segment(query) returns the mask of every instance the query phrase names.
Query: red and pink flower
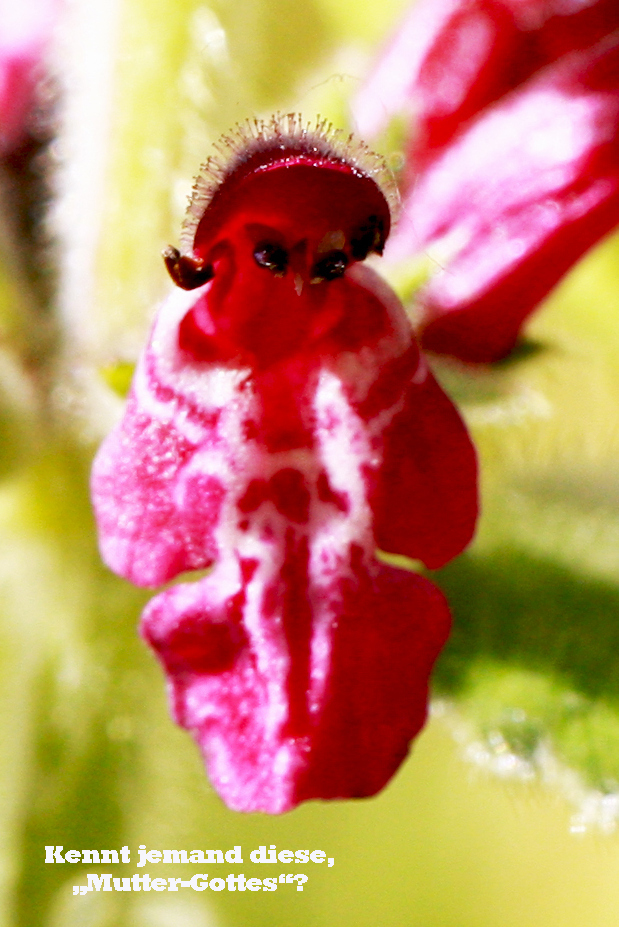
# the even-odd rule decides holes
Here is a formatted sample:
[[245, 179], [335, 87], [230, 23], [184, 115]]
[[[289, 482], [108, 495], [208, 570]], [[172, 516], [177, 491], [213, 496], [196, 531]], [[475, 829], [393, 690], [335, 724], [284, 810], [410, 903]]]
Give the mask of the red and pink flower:
[[231, 808], [280, 813], [307, 799], [367, 796], [381, 789], [397, 769], [426, 716], [428, 677], [449, 630], [449, 613], [441, 593], [424, 577], [377, 560], [376, 547], [439, 567], [461, 551], [472, 537], [477, 513], [475, 453], [459, 415], [436, 382], [420, 354], [401, 304], [382, 280], [360, 262], [371, 252], [381, 253], [390, 228], [389, 195], [382, 182], [380, 163], [361, 145], [292, 118], [245, 127], [228, 146], [226, 164], [210, 162], [196, 186], [179, 249], [168, 248], [165, 261], [178, 287], [159, 310], [148, 346], [140, 361], [124, 418], [98, 452], [92, 482], [103, 557], [112, 569], [141, 586], [159, 586], [187, 571], [211, 569], [207, 576], [160, 591], [143, 612], [142, 630], [168, 674], [173, 717], [193, 733], [205, 757], [213, 784]]

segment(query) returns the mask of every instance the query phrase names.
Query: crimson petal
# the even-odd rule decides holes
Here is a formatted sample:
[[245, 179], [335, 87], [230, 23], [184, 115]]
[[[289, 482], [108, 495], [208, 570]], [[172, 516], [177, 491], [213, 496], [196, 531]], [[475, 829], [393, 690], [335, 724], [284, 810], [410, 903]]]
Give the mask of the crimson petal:
[[280, 571], [296, 582], [284, 586], [271, 570], [271, 583], [265, 583], [259, 569], [248, 578], [219, 567], [200, 583], [173, 587], [153, 600], [144, 613], [141, 632], [159, 655], [170, 680], [170, 695], [174, 719], [192, 732], [204, 755], [212, 783], [229, 806], [236, 811], [281, 813], [308, 799], [364, 797], [377, 793], [397, 770], [426, 717], [428, 675], [448, 633], [450, 621], [446, 603], [436, 588], [421, 576], [376, 563], [365, 564], [358, 549], [328, 577], [311, 576], [311, 552], [299, 539], [289, 542]]
[[619, 218], [619, 149], [616, 141], [619, 118], [619, 40], [614, 37], [587, 51], [572, 54], [535, 76], [526, 85], [486, 111], [425, 171], [405, 198], [402, 219], [387, 248], [390, 259], [397, 260], [441, 242], [443, 269], [434, 275], [421, 295], [423, 343], [427, 348], [472, 361], [493, 361], [512, 350], [523, 321], [580, 256], [616, 225]]
[[576, 0], [570, 3], [563, 0], [419, 0], [410, 10], [352, 104], [355, 122], [361, 134], [370, 139], [384, 129], [391, 118], [399, 113], [408, 113], [414, 121], [414, 131], [409, 154], [409, 181], [414, 182], [416, 173], [453, 140], [480, 111], [529, 79], [537, 71], [573, 51], [586, 49], [619, 28], [619, 7], [614, 0]]

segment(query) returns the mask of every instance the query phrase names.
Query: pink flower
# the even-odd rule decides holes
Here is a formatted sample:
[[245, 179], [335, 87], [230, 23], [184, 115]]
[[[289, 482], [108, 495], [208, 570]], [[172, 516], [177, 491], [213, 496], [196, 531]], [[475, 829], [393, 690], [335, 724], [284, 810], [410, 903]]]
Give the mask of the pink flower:
[[160, 308], [147, 349], [140, 361], [124, 418], [98, 452], [92, 483], [103, 557], [113, 570], [141, 585], [158, 586], [186, 571], [213, 567], [206, 577], [166, 589], [151, 600], [142, 617], [142, 634], [155, 649], [168, 675], [173, 716], [197, 738], [215, 786], [231, 809], [280, 813], [309, 798], [365, 797], [380, 790], [397, 769], [426, 716], [428, 676], [449, 631], [449, 613], [441, 593], [423, 577], [376, 560], [376, 545], [438, 567], [461, 551], [472, 535], [477, 511], [475, 454], [462, 422], [422, 359], [399, 301], [377, 276], [359, 263], [371, 251], [381, 251], [390, 225], [389, 209], [376, 162], [365, 149], [289, 118], [240, 130], [227, 165], [210, 165], [195, 189], [179, 251], [169, 248], [165, 259], [178, 288]]
[[426, 347], [472, 361], [491, 361], [506, 355], [514, 346], [523, 322], [578, 258], [619, 222], [619, 6], [607, 0], [420, 0], [355, 103], [355, 118], [362, 131], [380, 130], [396, 108], [406, 104], [417, 123], [409, 145], [402, 217], [385, 255], [396, 262], [430, 248], [440, 267], [420, 293], [421, 339]]
[[42, 74], [43, 62], [57, 18], [60, 4], [58, 0], [0, 0], [0, 156], [8, 154], [25, 140], [29, 118], [34, 102], [36, 86]]

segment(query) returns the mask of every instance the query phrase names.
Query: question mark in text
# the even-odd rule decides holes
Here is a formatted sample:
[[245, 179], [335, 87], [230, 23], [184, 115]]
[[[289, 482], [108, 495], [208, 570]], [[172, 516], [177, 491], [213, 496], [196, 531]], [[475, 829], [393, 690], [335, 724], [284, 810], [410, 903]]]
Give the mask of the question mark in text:
[[297, 891], [303, 891], [303, 887], [304, 883], [308, 881], [308, 876], [303, 874], [299, 874], [294, 877], [297, 881]]

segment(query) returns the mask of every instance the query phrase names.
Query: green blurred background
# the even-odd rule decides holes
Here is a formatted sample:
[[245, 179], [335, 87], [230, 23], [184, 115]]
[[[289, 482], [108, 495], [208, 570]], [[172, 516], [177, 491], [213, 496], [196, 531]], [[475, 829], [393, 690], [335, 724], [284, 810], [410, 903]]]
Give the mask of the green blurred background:
[[[240, 927], [245, 925], [467, 927], [614, 927], [619, 919], [619, 839], [614, 832], [619, 786], [619, 312], [618, 239], [607, 240], [570, 275], [535, 318], [517, 355], [492, 369], [472, 370], [437, 362], [436, 371], [467, 417], [482, 457], [483, 514], [476, 542], [464, 556], [433, 577], [448, 594], [454, 611], [454, 633], [435, 673], [436, 712], [405, 766], [381, 796], [361, 802], [310, 804], [280, 818], [230, 813], [212, 792], [193, 742], [169, 720], [161, 671], [134, 630], [145, 595], [103, 569], [98, 557], [87, 488], [91, 455], [121, 408], [120, 392], [157, 303], [168, 287], [159, 253], [164, 243], [175, 242], [191, 179], [215, 139], [238, 120], [291, 108], [347, 126], [347, 102], [404, 7], [403, 1], [305, 0], [217, 0], [207, 5], [191, 0], [82, 0], [73, 4], [59, 41], [68, 90], [58, 154], [59, 205], [54, 214], [60, 282], [54, 308], [27, 284], [10, 253], [0, 255], [0, 607], [1, 611], [0, 924], [15, 927]], [[308, 865], [304, 892], [287, 885], [272, 893], [71, 893], [93, 867], [44, 865], [44, 845], [78, 848], [138, 848], [243, 848], [245, 860], [259, 844], [323, 850], [336, 861], [333, 868]], [[160, 865], [150, 875], [179, 876], [179, 867]], [[245, 875], [270, 876], [268, 868], [248, 865]], [[116, 876], [136, 872], [132, 865], [114, 867]]]

